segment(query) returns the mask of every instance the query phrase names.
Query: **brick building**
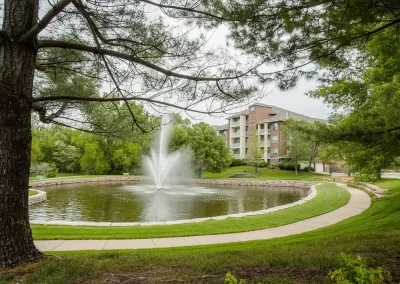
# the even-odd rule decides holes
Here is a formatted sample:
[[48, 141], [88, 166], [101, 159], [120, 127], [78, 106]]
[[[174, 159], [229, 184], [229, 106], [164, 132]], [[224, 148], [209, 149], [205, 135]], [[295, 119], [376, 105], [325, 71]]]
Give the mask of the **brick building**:
[[313, 118], [274, 106], [262, 104], [256, 104], [249, 107], [247, 110], [234, 114], [228, 118], [228, 123], [221, 126], [214, 126], [219, 134], [223, 136], [230, 147], [235, 158], [242, 159], [246, 159], [247, 149], [247, 143], [248, 137], [254, 133], [258, 136], [259, 146], [262, 150], [264, 154], [264, 160], [268, 163], [272, 163], [276, 164], [282, 159], [286, 159], [286, 143], [283, 138], [283, 134], [281, 128], [287, 119], [303, 120], [313, 122], [320, 119]]

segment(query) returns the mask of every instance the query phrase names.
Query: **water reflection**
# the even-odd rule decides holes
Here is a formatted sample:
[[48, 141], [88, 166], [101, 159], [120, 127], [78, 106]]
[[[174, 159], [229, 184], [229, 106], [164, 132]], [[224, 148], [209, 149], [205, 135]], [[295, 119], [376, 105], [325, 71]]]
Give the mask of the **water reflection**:
[[153, 185], [125, 183], [104, 183], [100, 184], [88, 184], [76, 186], [66, 186], [46, 189], [48, 200], [43, 205], [30, 208], [30, 220], [52, 221], [56, 220], [75, 221], [118, 222], [138, 222], [167, 221], [217, 216], [261, 210], [294, 202], [308, 195], [308, 190], [293, 188], [279, 187], [275, 188], [245, 187], [187, 186], [189, 185], [169, 186], [158, 192]]

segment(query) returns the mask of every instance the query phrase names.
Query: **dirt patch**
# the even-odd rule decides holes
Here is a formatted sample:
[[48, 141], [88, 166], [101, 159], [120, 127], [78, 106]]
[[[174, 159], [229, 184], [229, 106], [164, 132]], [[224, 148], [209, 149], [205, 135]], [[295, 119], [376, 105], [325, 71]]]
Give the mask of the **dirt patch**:
[[[163, 268], [162, 270], [158, 269], [156, 271], [152, 270], [146, 270], [104, 274], [97, 279], [91, 279], [90, 283], [124, 284], [151, 283], [202, 283], [200, 284], [224, 283], [225, 275], [228, 271], [220, 271], [207, 274], [199, 272], [187, 271], [183, 269], [173, 269]], [[246, 279], [250, 284], [254, 280], [259, 280], [266, 277], [278, 279], [280, 278], [290, 280], [294, 283], [309, 283], [311, 282], [320, 283], [324, 281], [329, 270], [314, 268], [309, 268], [305, 269], [301, 268], [272, 267], [237, 267], [230, 272], [239, 279]]]

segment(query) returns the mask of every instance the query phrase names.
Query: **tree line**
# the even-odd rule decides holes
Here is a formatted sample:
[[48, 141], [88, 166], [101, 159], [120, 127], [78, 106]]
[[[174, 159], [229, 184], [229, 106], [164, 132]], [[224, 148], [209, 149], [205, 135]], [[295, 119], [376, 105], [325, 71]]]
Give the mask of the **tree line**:
[[[50, 177], [54, 171], [65, 173], [83, 173], [91, 175], [122, 174], [122, 173], [141, 174], [143, 156], [148, 154], [156, 131], [150, 134], [139, 134], [128, 130], [117, 135], [100, 135], [58, 126], [44, 127], [32, 126], [31, 171], [41, 174], [45, 172], [51, 172]], [[194, 125], [187, 119], [182, 119], [178, 114], [171, 123], [174, 123], [170, 146], [170, 151], [184, 151], [199, 177], [204, 169], [214, 172], [218, 172], [229, 166], [231, 162], [231, 153], [223, 138], [219, 136], [213, 127], [203, 122]], [[161, 120], [160, 118], [146, 114], [148, 120], [147, 125]], [[141, 115], [145, 114], [144, 110]]]

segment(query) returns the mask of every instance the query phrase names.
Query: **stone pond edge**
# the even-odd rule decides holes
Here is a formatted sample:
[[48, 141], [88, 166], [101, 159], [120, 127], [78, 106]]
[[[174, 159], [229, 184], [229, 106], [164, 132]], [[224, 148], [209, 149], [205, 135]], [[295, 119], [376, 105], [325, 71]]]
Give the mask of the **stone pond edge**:
[[45, 202], [47, 200], [47, 196], [46, 192], [40, 190], [34, 189], [29, 189], [29, 190], [37, 192], [37, 194], [33, 196], [29, 196], [28, 203], [29, 206], [43, 202]]
[[[183, 184], [230, 185], [250, 186], [283, 187], [308, 188], [311, 190], [310, 191], [308, 196], [292, 203], [263, 210], [225, 215], [212, 217], [181, 220], [160, 222], [95, 222], [73, 221], [30, 221], [31, 224], [44, 225], [56, 225], [79, 226], [113, 227], [136, 226], [169, 225], [195, 223], [211, 220], [224, 220], [228, 218], [237, 218], [271, 213], [303, 204], [312, 199], [317, 195], [316, 184], [314, 183], [301, 181], [279, 180], [256, 181], [238, 180], [186, 179], [180, 179], [178, 183]], [[134, 181], [144, 181], [148, 178], [140, 176], [117, 176], [113, 177], [90, 178], [82, 179], [60, 180], [36, 182], [31, 184], [34, 188], [61, 186], [71, 184], [105, 182]], [[33, 190], [39, 192], [37, 195], [29, 197], [29, 205], [35, 204], [47, 200], [46, 192], [31, 188], [30, 190]]]

